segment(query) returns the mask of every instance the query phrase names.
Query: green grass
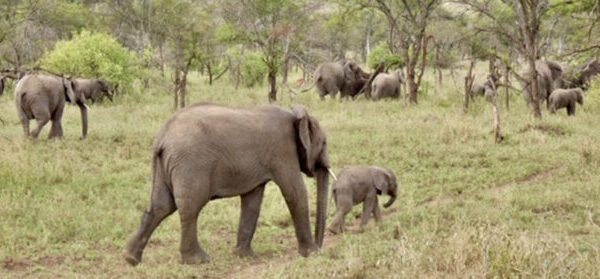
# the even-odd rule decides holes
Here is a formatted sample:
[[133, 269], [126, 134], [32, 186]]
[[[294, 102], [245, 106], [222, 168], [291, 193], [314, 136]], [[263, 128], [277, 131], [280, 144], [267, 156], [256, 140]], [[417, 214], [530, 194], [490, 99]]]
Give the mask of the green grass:
[[[564, 111], [536, 121], [519, 96], [512, 96], [510, 112], [502, 106], [501, 113], [505, 142], [494, 144], [491, 106], [480, 98], [465, 115], [462, 111], [462, 90], [447, 79], [443, 87], [432, 82], [417, 106], [406, 106], [400, 101], [320, 101], [314, 92], [291, 96], [283, 91], [277, 104], [289, 108], [293, 102], [304, 104], [327, 132], [330, 156], [335, 170], [352, 165], [381, 165], [396, 171], [401, 188], [399, 198], [391, 208], [385, 209], [383, 222], [377, 226], [371, 222], [363, 234], [350, 232], [342, 236], [327, 236], [322, 253], [306, 258], [299, 256], [289, 214], [278, 188], [271, 182], [267, 188], [253, 247], [259, 258], [242, 260], [233, 255], [239, 211], [239, 198], [211, 201], [201, 213], [199, 220], [199, 240], [213, 260], [205, 265], [188, 266], [179, 264], [179, 221], [176, 213], [164, 221], [151, 238], [141, 265], [131, 268], [120, 257], [121, 248], [139, 225], [142, 212], [149, 204], [151, 144], [157, 131], [173, 113], [171, 96], [166, 85], [116, 99], [115, 104], [107, 103], [93, 106], [90, 115], [89, 139], [78, 141], [81, 127], [78, 108], [67, 106], [63, 123], [66, 137], [61, 141], [47, 141], [48, 125], [36, 141], [24, 140], [10, 91], [0, 98], [0, 116], [6, 124], [0, 126], [0, 277], [118, 277], [135, 278], [202, 277], [330, 278], [553, 277], [597, 278], [600, 274], [600, 138], [600, 91], [597, 85], [586, 97], [586, 105], [578, 109], [576, 117], [567, 117]], [[264, 104], [267, 98], [265, 88], [236, 90], [224, 80], [209, 88], [194, 72], [189, 87], [189, 103], [206, 101], [237, 106]], [[307, 177], [312, 212], [314, 208], [315, 182]], [[350, 215], [360, 216], [361, 208], [357, 206]]]

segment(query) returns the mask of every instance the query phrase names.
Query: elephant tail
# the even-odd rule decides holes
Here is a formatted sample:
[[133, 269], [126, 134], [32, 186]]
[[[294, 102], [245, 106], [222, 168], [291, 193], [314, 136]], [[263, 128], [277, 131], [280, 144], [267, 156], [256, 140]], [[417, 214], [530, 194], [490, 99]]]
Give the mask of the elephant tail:
[[166, 187], [170, 193], [172, 188], [167, 175], [165, 171], [163, 161], [164, 157], [163, 155], [164, 149], [160, 145], [155, 148], [153, 155], [152, 164], [153, 180], [152, 182], [153, 188], [160, 187]]

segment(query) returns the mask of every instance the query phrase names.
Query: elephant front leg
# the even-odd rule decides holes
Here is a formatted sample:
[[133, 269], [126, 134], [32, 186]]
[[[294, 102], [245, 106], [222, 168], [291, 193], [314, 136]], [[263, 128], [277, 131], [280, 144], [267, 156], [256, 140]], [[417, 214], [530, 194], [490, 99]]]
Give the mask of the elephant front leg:
[[374, 210], [374, 208], [376, 201], [376, 197], [367, 197], [364, 202], [363, 205], [363, 210], [361, 218], [360, 228], [360, 232], [363, 232], [370, 218], [370, 217]]
[[259, 217], [264, 191], [265, 184], [262, 184], [251, 191], [241, 196], [241, 212], [238, 230], [237, 243], [234, 253], [240, 256], [255, 256], [255, 255], [251, 248], [251, 242], [256, 229], [258, 217]]
[[48, 139], [57, 138], [62, 138], [63, 136], [63, 132], [61, 122], [59, 121], [53, 120], [51, 128]]

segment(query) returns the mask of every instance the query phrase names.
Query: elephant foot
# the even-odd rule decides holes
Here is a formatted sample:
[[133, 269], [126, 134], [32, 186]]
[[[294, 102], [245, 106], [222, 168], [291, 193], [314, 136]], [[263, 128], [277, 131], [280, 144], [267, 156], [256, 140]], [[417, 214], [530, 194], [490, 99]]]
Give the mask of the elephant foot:
[[305, 247], [300, 246], [299, 249], [299, 253], [304, 257], [308, 257], [311, 253], [320, 251], [317, 245], [313, 243], [314, 244], [309, 245]]
[[236, 247], [233, 252], [236, 255], [240, 257], [256, 257], [256, 254], [251, 250], [253, 249], [249, 248]]
[[190, 255], [186, 255], [182, 254], [181, 263], [184, 264], [189, 264], [191, 265], [203, 263], [208, 263], [210, 260], [210, 256], [209, 256], [205, 253], [203, 251], [199, 251]]
[[141, 261], [141, 253], [131, 253], [130, 251], [126, 250], [122, 253], [123, 258], [131, 265], [134, 266], [138, 265]]

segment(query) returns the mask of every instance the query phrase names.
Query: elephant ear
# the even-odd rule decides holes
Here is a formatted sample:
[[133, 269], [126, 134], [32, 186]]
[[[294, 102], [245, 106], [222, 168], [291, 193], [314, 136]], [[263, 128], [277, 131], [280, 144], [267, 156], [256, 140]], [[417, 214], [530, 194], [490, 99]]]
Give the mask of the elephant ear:
[[345, 79], [347, 79], [354, 80], [358, 78], [357, 68], [356, 64], [352, 61], [349, 61], [344, 64], [344, 73]]
[[379, 169], [373, 169], [371, 175], [373, 180], [373, 184], [377, 191], [378, 196], [379, 195], [383, 193], [387, 193], [389, 184], [388, 182], [388, 178], [384, 171]]
[[312, 176], [312, 170], [315, 164], [315, 158], [312, 158], [311, 128], [310, 118], [304, 106], [299, 105], [295, 105], [292, 107], [292, 111], [296, 118], [294, 125], [296, 132], [296, 136], [297, 150], [299, 158], [299, 163], [302, 171], [306, 173], [307, 175]]
[[64, 78], [61, 78], [62, 83], [64, 92], [66, 97], [67, 101], [73, 104], [77, 103], [76, 102], [75, 89], [73, 86], [73, 82], [68, 78], [62, 77]]
[[563, 70], [560, 64], [557, 63], [552, 61], [546, 61], [549, 68], [551, 72], [551, 76], [552, 80], [556, 80], [557, 79], [563, 75]]

